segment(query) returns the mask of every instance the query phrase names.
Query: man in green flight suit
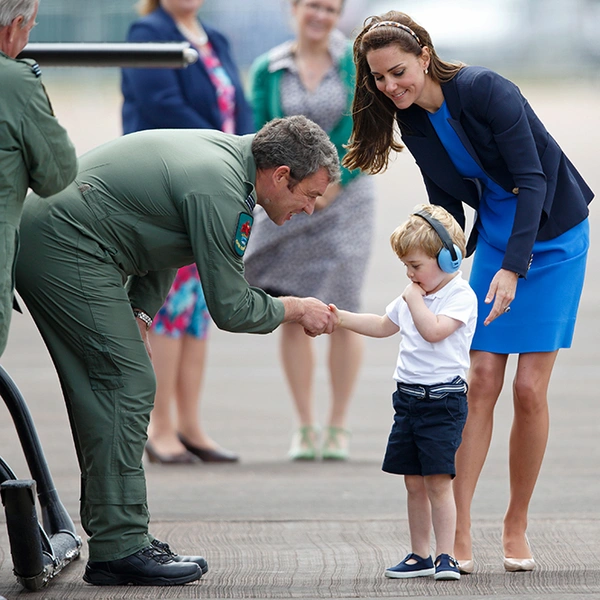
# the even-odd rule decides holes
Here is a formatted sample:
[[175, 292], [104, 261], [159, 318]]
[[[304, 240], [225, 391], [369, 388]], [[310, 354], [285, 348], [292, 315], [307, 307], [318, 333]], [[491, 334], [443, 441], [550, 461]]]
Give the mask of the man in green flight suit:
[[178, 267], [196, 262], [209, 310], [218, 327], [233, 332], [269, 333], [283, 322], [299, 322], [310, 336], [332, 331], [331, 314], [327, 306], [315, 298], [276, 298], [248, 285], [244, 277], [243, 258], [257, 203], [278, 226], [301, 212], [312, 214], [315, 202], [339, 176], [337, 151], [321, 128], [303, 116], [271, 120], [256, 135], [236, 136], [208, 130], [155, 130], [133, 133], [110, 142], [80, 157], [80, 173], [67, 189], [46, 201], [30, 194], [25, 203], [21, 228], [23, 247], [17, 266], [17, 288], [35, 320], [57, 368], [72, 427], [81, 473], [81, 522], [89, 538], [89, 555], [84, 580], [95, 585], [172, 585], [197, 580], [207, 568], [203, 557], [179, 557], [148, 533], [148, 516], [142, 456], [156, 387], [146, 331], [164, 301]]
[[77, 160], [75, 151], [65, 131], [54, 116], [51, 105], [41, 82], [39, 65], [32, 61], [14, 59], [27, 44], [30, 32], [34, 25], [38, 7], [38, 0], [0, 0], [0, 357], [6, 347], [13, 303], [14, 279], [13, 275], [15, 258], [19, 247], [19, 226], [23, 202], [29, 187], [42, 196], [50, 196], [60, 191], [72, 182], [77, 172]]

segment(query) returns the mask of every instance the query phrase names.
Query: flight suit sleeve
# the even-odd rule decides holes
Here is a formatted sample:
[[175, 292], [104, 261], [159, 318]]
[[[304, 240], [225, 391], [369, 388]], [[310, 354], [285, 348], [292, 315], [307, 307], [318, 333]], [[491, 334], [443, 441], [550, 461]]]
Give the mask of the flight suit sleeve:
[[143, 310], [153, 318], [162, 306], [172, 285], [177, 273], [177, 269], [167, 269], [158, 271], [150, 271], [144, 276], [130, 276], [127, 282], [126, 288], [132, 308], [137, 308]]
[[76, 177], [78, 164], [75, 149], [68, 136], [67, 132], [59, 123], [54, 114], [49, 100], [42, 84], [38, 80], [22, 114], [21, 126], [23, 145], [23, 155], [29, 174], [29, 187], [40, 196], [47, 197], [58, 193], [70, 184]]
[[238, 200], [224, 194], [215, 196], [193, 193], [187, 196], [181, 206], [182, 215], [186, 221], [208, 308], [212, 318], [218, 327], [231, 332], [268, 333], [280, 325], [284, 317], [284, 306], [281, 300], [271, 297], [262, 290], [249, 286], [244, 276], [243, 255], [252, 224], [252, 217]]

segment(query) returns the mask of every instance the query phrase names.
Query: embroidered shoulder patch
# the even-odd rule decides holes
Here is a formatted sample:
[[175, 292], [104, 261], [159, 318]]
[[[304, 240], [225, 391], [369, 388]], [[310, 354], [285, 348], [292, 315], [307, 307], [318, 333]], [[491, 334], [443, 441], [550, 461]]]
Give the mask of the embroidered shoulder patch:
[[236, 254], [241, 257], [244, 255], [250, 234], [253, 221], [253, 217], [246, 213], [240, 213], [233, 242], [233, 249]]
[[41, 77], [42, 73], [40, 68], [38, 64], [35, 62], [29, 65], [32, 71], [37, 78]]
[[256, 205], [256, 203], [252, 195], [253, 194], [249, 194], [245, 200], [246, 205], [247, 205], [251, 212], [253, 211]]

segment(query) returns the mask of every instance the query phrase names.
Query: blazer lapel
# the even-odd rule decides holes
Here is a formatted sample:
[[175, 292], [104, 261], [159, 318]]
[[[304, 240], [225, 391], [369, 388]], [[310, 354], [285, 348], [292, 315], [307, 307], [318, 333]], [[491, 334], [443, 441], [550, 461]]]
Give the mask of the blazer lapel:
[[457, 171], [448, 154], [438, 137], [425, 111], [418, 107], [414, 106], [406, 110], [396, 112], [402, 134], [402, 140], [410, 151], [421, 170], [437, 185], [447, 193], [465, 203], [477, 208], [472, 191]]
[[477, 154], [460, 121], [461, 114], [463, 113], [463, 108], [458, 93], [456, 81], [456, 76], [448, 82], [442, 84], [442, 89], [448, 109], [452, 118], [448, 121], [454, 130], [467, 151], [475, 161], [482, 171], [486, 172]]

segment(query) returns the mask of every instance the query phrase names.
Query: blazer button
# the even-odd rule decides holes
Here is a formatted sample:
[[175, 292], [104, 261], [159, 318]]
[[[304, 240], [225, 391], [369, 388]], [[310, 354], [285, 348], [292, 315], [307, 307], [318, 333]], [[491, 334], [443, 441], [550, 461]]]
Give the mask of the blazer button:
[[516, 195], [520, 194], [519, 193], [519, 189], [520, 188], [516, 187], [512, 189], [512, 193]]

